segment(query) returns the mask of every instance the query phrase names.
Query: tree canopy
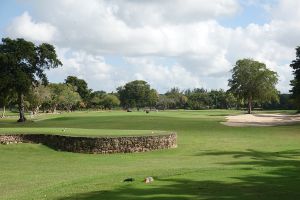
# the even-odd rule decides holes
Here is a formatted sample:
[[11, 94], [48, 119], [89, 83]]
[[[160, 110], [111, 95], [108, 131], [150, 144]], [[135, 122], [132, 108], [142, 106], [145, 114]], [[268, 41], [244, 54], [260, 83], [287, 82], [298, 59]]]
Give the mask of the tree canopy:
[[137, 109], [147, 106], [150, 106], [154, 104], [154, 101], [157, 101], [157, 97], [156, 99], [155, 96], [153, 89], [152, 92], [150, 86], [146, 81], [140, 80], [137, 80], [130, 82], [121, 87], [117, 88], [118, 93], [120, 98], [121, 104], [124, 108], [128, 108], [137, 107]]
[[293, 62], [289, 66], [293, 68], [294, 79], [291, 82], [291, 84], [292, 88], [290, 92], [292, 92], [292, 98], [294, 101], [296, 105], [298, 110], [300, 110], [300, 47], [299, 45], [296, 49], [296, 59], [292, 61]]
[[107, 94], [105, 95], [104, 96], [102, 102], [101, 102], [105, 110], [106, 109], [110, 109], [108, 110], [112, 109], [112, 108], [120, 105], [120, 101], [117, 96], [116, 96], [112, 94]]
[[32, 88], [30, 92], [26, 95], [26, 99], [29, 103], [30, 104], [29, 106], [33, 113], [33, 114], [37, 114], [39, 112], [40, 106], [41, 108], [44, 103], [49, 103], [51, 99], [51, 92], [50, 87], [42, 85], [38, 85], [40, 86], [34, 87]]
[[232, 72], [232, 78], [230, 79], [228, 84], [230, 88], [229, 91], [233, 93], [238, 99], [248, 102], [248, 112], [250, 115], [253, 106], [253, 102], [257, 101], [262, 102], [266, 102], [271, 100], [278, 99], [278, 92], [275, 87], [278, 81], [278, 77], [277, 73], [268, 69], [264, 63], [259, 62], [252, 59], [243, 59], [237, 61], [234, 67], [231, 72]]
[[172, 88], [164, 94], [168, 97], [168, 98], [173, 100], [171, 104], [169, 105], [171, 109], [172, 108], [180, 107], [185, 108], [187, 103], [187, 98], [179, 88], [173, 87], [175, 88]]
[[58, 59], [56, 54], [55, 49], [52, 45], [45, 43], [41, 44], [37, 46], [33, 43], [20, 38], [18, 39], [3, 38], [0, 44], [0, 70], [1, 78], [0, 76], [1, 93], [10, 89], [17, 94], [18, 98], [19, 116], [20, 114], [19, 122], [22, 122], [26, 120], [24, 113], [24, 95], [27, 94], [32, 86], [39, 84], [38, 80], [40, 80], [42, 84], [47, 84], [48, 81], [44, 70], [57, 67], [63, 63]]
[[66, 84], [69, 84], [75, 87], [75, 89], [79, 94], [82, 99], [86, 101], [88, 99], [91, 92], [91, 91], [88, 87], [88, 85], [85, 80], [77, 78], [76, 76], [68, 76], [66, 80], [65, 81]]

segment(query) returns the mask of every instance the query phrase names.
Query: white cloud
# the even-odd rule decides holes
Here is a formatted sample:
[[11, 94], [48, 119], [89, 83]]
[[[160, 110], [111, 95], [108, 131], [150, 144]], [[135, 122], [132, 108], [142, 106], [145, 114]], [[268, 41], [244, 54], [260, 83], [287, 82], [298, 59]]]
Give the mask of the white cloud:
[[[249, 0], [246, 4], [262, 4], [270, 14], [270, 22], [262, 25], [250, 24], [244, 28], [240, 27], [235, 28], [225, 27], [218, 23], [219, 18], [233, 15], [241, 9], [237, 0], [191, 0], [187, 1], [175, 0], [159, 0], [147, 1], [125, 0], [91, 0], [84, 2], [77, 0], [64, 0], [42, 1], [32, 0], [33, 11], [30, 16], [27, 12], [13, 20], [7, 30], [7, 34], [12, 37], [23, 37], [37, 41], [50, 41], [56, 44], [59, 49], [69, 49], [62, 53], [64, 67], [58, 71], [65, 75], [73, 74], [86, 79], [93, 88], [111, 90], [123, 83], [138, 78], [144, 78], [163, 92], [169, 87], [176, 86], [183, 88], [197, 86], [204, 86], [209, 88], [220, 87], [225, 88], [230, 75], [229, 71], [238, 58], [253, 58], [264, 62], [273, 70], [278, 71], [280, 78], [279, 89], [288, 93], [291, 76], [291, 70], [288, 65], [294, 57], [294, 48], [300, 44], [300, 15], [298, 11], [300, 7], [300, 2], [291, 0], [279, 0], [277, 5], [271, 5], [265, 1], [257, 0]], [[105, 60], [105, 55], [118, 55], [126, 58], [127, 64], [122, 68], [107, 64]], [[162, 62], [167, 59], [167, 63]], [[157, 59], [159, 56], [162, 60]]]
[[7, 29], [7, 33], [12, 37], [21, 37], [25, 38], [29, 40], [40, 42], [49, 42], [54, 41], [55, 37], [57, 36], [57, 32], [56, 28], [52, 25], [48, 23], [41, 22], [37, 22], [33, 21], [31, 17], [28, 13], [29, 12], [25, 12], [20, 16], [15, 18], [12, 22]]
[[300, 13], [299, 11], [300, 5], [300, 1], [294, 0], [278, 0], [278, 4], [272, 7], [272, 15], [273, 19], [278, 20], [283, 20], [288, 22], [291, 21], [299, 21], [300, 17]]
[[50, 80], [52, 79], [56, 82], [62, 82], [68, 76], [76, 76], [85, 80], [88, 82], [89, 86], [97, 90], [104, 89], [110, 91], [114, 90], [117, 85], [113, 84], [112, 81], [115, 72], [112, 70], [112, 66], [106, 63], [103, 57], [99, 56], [95, 56], [87, 53], [83, 51], [75, 52], [69, 49], [58, 49], [57, 52], [59, 57], [63, 63], [63, 67], [59, 67], [51, 70], [47, 72]]
[[145, 80], [151, 84], [155, 88], [160, 88], [160, 91], [166, 91], [173, 87], [178, 87], [182, 89], [201, 87], [201, 84], [198, 77], [193, 74], [185, 68], [177, 64], [169, 65], [165, 65], [155, 62], [152, 58], [138, 57], [126, 57], [127, 62], [131, 64], [135, 68], [135, 72], [133, 78], [136, 79]]
[[[53, 1], [33, 1], [36, 8], [34, 14], [40, 19], [55, 25], [60, 30], [60, 36], [56, 42], [61, 46], [69, 47], [79, 50], [83, 50], [95, 53], [115, 53], [132, 56], [141, 55], [169, 55], [176, 56], [179, 54], [185, 54], [191, 51], [198, 51], [195, 53], [200, 53], [209, 51], [210, 46], [220, 41], [217, 36], [223, 33], [218, 29], [223, 28], [217, 24], [214, 17], [228, 13], [234, 13], [238, 6], [237, 1], [233, 0], [199, 0], [179, 1], [175, 0], [155, 1], [111, 1], [100, 1], [90, 0], [88, 4], [77, 0], [60, 1], [55, 0]], [[129, 21], [139, 20], [136, 26], [132, 27], [128, 22], [127, 18], [118, 12], [130, 12], [133, 16]], [[154, 17], [159, 14], [156, 24], [151, 23], [149, 18]], [[181, 18], [186, 23], [179, 23]], [[203, 15], [205, 20], [199, 20], [203, 18]]]
[[159, 26], [163, 23], [164, 24], [176, 24], [196, 22], [200, 21], [214, 18], [218, 17], [231, 16], [236, 13], [239, 9], [239, 5], [237, 0], [190, 0], [186, 1], [178, 0], [155, 0], [147, 1], [125, 0], [119, 0], [115, 1], [107, 1], [112, 8], [113, 13], [119, 18], [126, 22], [129, 26], [139, 26], [148, 25]]

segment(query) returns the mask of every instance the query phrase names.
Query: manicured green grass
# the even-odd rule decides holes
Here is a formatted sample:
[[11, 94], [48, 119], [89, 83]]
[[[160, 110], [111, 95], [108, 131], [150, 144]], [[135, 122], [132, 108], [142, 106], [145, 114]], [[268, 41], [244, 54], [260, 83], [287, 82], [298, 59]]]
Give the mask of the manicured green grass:
[[[29, 132], [34, 133], [38, 132], [60, 134], [62, 129], [66, 128], [66, 134], [75, 135], [105, 135], [109, 133], [113, 135], [123, 135], [146, 134], [155, 130], [164, 131], [176, 131], [178, 135], [178, 148], [144, 153], [102, 155], [59, 152], [38, 144], [22, 144], [0, 145], [0, 199], [53, 199], [60, 200], [83, 199], [159, 199], [163, 200], [172, 199], [227, 199], [231, 200], [246, 199], [300, 199], [300, 125], [268, 127], [226, 127], [218, 122], [224, 121], [224, 115], [241, 113], [238, 111], [213, 110], [215, 111], [178, 111], [152, 112], [148, 114], [141, 112], [126, 113], [121, 111], [111, 112], [84, 112], [68, 113], [57, 115], [44, 115], [24, 124], [15, 123], [16, 118], [0, 119], [0, 133]], [[153, 176], [155, 180], [152, 184], [146, 184], [141, 181], [148, 176]], [[132, 177], [136, 180], [130, 184], [121, 181], [128, 177]]]
[[[5, 114], [6, 118], [8, 115], [9, 117], [13, 116], [17, 116], [20, 114], [16, 111], [18, 110], [12, 111], [10, 111], [6, 109]], [[4, 109], [0, 108], [0, 114], [2, 117], [3, 110]]]
[[0, 130], [0, 135], [3, 134], [52, 134], [59, 135], [76, 136], [95, 137], [99, 136], [100, 137], [110, 136], [108, 137], [123, 136], [131, 136], [150, 135], [155, 135], [166, 134], [169, 132], [154, 130], [156, 131], [146, 130], [125, 130], [103, 129], [92, 129], [70, 128], [46, 128], [38, 127], [40, 128], [22, 127], [19, 127], [15, 128], [4, 128]]

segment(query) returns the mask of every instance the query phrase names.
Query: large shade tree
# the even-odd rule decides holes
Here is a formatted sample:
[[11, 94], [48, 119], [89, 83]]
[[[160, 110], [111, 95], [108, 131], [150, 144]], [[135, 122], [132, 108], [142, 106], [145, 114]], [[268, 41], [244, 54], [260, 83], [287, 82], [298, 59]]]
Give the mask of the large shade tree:
[[157, 103], [159, 98], [159, 95], [155, 89], [151, 89], [148, 96], [149, 96], [148, 101], [148, 105], [150, 108], [151, 109], [156, 106]]
[[[131, 82], [130, 82], [118, 88], [117, 89], [121, 104], [126, 109], [135, 107], [139, 110], [141, 108], [146, 106], [150, 106], [150, 94], [154, 92], [152, 89], [152, 92], [151, 91], [150, 85], [145, 81], [141, 80], [136, 80]], [[152, 98], [151, 103], [153, 100]]]
[[294, 68], [293, 69], [294, 78], [291, 82], [292, 89], [291, 90], [292, 94], [292, 98], [294, 101], [296, 105], [298, 110], [300, 110], [300, 47], [299, 45], [296, 49], [296, 59], [291, 62], [290, 67]]
[[38, 81], [43, 84], [47, 84], [47, 78], [44, 72], [47, 69], [58, 67], [60, 65], [62, 65], [61, 61], [58, 59], [56, 54], [55, 49], [52, 45], [45, 43], [38, 45], [20, 38], [18, 39], [3, 38], [0, 44], [0, 84], [2, 88], [9, 88], [17, 94], [19, 111], [19, 122], [23, 122], [26, 120], [24, 112], [24, 95], [28, 94], [28, 93], [33, 86], [38, 84]]
[[230, 88], [229, 91], [233, 93], [237, 98], [244, 101], [248, 103], [248, 113], [250, 114], [252, 110], [253, 102], [257, 101], [261, 102], [265, 102], [278, 99], [278, 92], [275, 87], [278, 81], [278, 77], [277, 73], [268, 69], [264, 63], [259, 62], [252, 59], [243, 59], [237, 61], [233, 69], [231, 70], [232, 74], [232, 78], [230, 79], [228, 84]]
[[9, 103], [14, 101], [15, 99], [15, 93], [13, 93], [13, 91], [9, 88], [3, 87], [2, 88], [0, 84], [0, 105], [1, 105], [3, 110], [2, 111], [2, 116], [1, 114], [0, 118], [4, 118], [5, 117], [6, 107]]

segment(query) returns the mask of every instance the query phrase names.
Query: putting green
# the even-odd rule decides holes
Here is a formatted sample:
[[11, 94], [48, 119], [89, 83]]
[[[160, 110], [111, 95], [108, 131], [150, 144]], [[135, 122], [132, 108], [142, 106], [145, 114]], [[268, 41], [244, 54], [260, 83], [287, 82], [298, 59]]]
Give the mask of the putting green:
[[127, 136], [133, 136], [154, 135], [160, 135], [168, 133], [166, 131], [148, 130], [126, 130], [104, 129], [92, 129], [70, 128], [39, 128], [19, 127], [17, 128], [1, 128], [0, 130], [0, 134], [50, 134], [57, 135], [72, 136], [97, 137], [97, 136], [101, 137], [110, 136], [108, 137]]

